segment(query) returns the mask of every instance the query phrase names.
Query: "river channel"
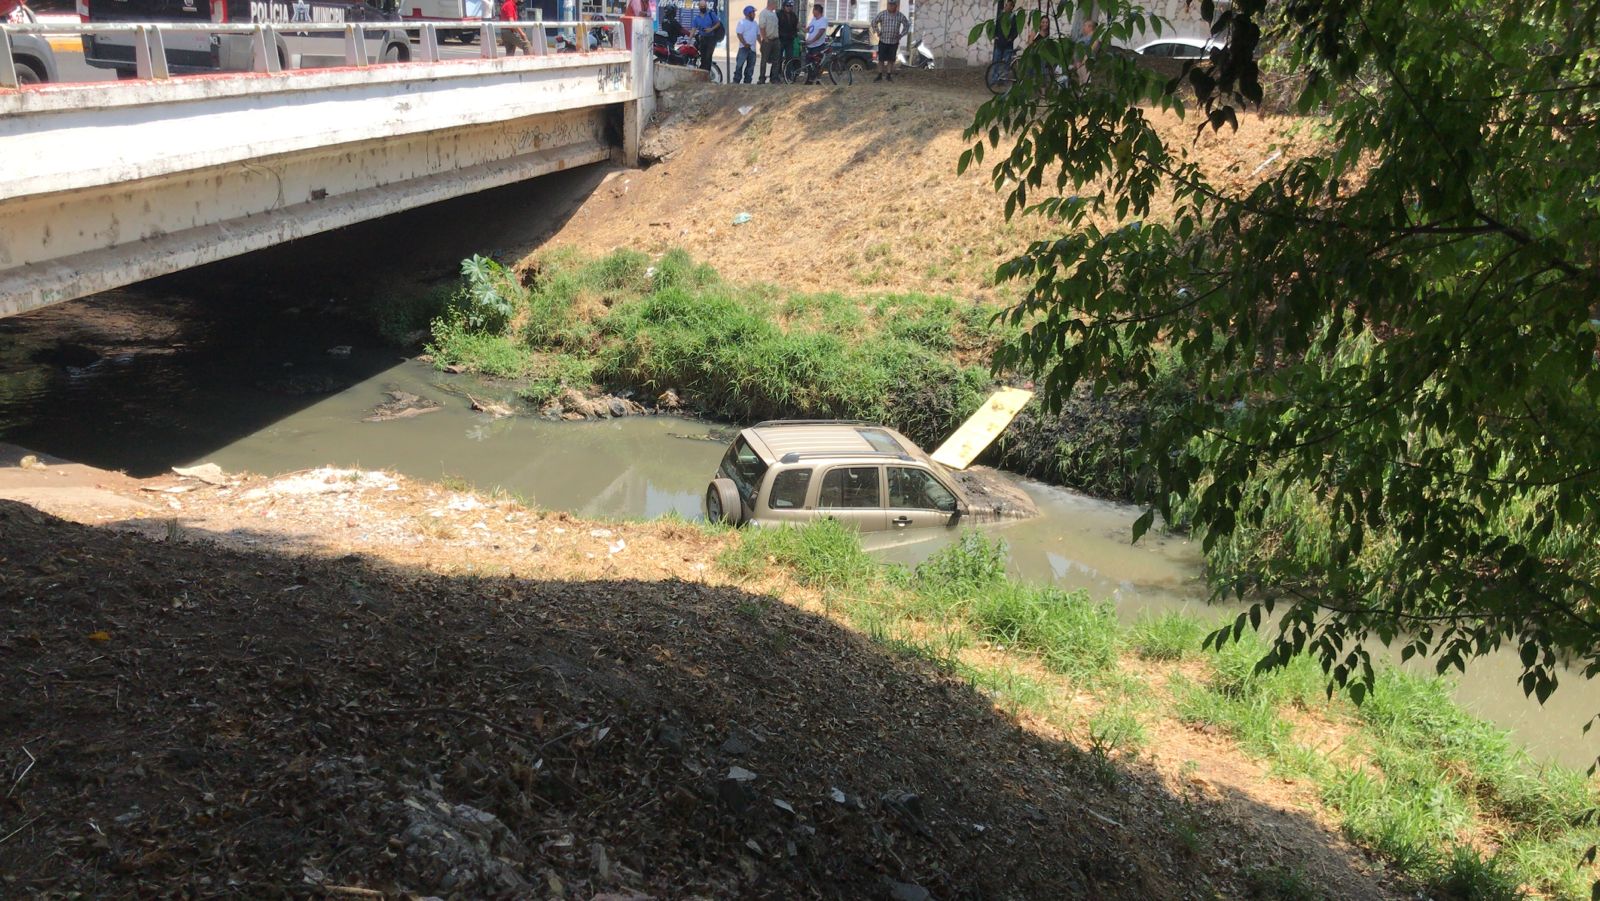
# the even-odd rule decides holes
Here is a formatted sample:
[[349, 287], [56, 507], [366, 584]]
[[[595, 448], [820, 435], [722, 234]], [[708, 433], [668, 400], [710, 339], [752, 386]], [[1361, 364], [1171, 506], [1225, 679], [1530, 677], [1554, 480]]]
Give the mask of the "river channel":
[[[509, 387], [440, 372], [379, 345], [350, 319], [324, 311], [338, 302], [283, 303], [281, 298], [235, 293], [231, 305], [184, 282], [117, 292], [0, 321], [0, 440], [141, 477], [208, 460], [227, 470], [274, 474], [325, 465], [391, 469], [424, 480], [459, 479], [485, 490], [501, 488], [541, 506], [598, 518], [699, 517], [703, 488], [725, 445], [728, 427], [662, 415], [576, 423], [549, 422], [527, 415], [498, 419], [470, 410], [466, 395], [511, 400]], [[1198, 548], [1181, 535], [1151, 534], [1135, 546], [1127, 540], [1137, 509], [1022, 480], [1043, 514], [1034, 520], [985, 526], [1008, 543], [1014, 575], [1110, 599], [1124, 621], [1177, 608], [1206, 614]], [[1457, 685], [1457, 698], [1471, 710], [1512, 731], [1538, 758], [1583, 768], [1600, 755], [1600, 731], [1582, 736], [1581, 725], [1600, 708], [1600, 688], [1573, 675], [1543, 708], [1517, 691], [1515, 655], [1503, 654], [1477, 661]], [[940, 532], [921, 540], [868, 541], [869, 550], [887, 562], [915, 564], [950, 539]], [[411, 418], [381, 422], [364, 421], [395, 390], [438, 401], [439, 409]]]

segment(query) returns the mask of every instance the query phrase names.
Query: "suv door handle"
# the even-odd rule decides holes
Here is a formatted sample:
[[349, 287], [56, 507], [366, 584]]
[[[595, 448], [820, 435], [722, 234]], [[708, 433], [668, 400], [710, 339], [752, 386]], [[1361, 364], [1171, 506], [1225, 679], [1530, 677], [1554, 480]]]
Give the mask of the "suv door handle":
[[891, 520], [896, 526], [903, 527], [910, 525], [913, 521], [907, 516], [903, 515]]

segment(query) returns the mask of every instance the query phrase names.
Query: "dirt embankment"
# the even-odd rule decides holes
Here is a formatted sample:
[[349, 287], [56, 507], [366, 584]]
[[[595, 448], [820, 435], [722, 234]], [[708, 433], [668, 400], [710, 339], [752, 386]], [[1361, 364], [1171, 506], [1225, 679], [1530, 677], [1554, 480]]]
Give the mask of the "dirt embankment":
[[[994, 266], [1052, 232], [1052, 224], [1029, 216], [1007, 222], [987, 164], [956, 175], [957, 158], [970, 145], [961, 135], [988, 95], [976, 80], [930, 78], [924, 73], [908, 73], [892, 84], [863, 83], [848, 87], [688, 86], [667, 93], [646, 150], [663, 158], [645, 170], [612, 174], [549, 241], [552, 246], [573, 245], [595, 255], [623, 246], [656, 253], [683, 246], [734, 282], [777, 284], [786, 289], [851, 292], [912, 291], [991, 298]], [[1238, 133], [1196, 134], [1196, 121], [1154, 111], [1152, 117], [1171, 146], [1185, 147], [1215, 183], [1232, 187], [1249, 185], [1316, 144], [1315, 129], [1305, 120], [1243, 116]], [[1171, 207], [1158, 202], [1151, 220], [1169, 219]], [[751, 215], [748, 223], [733, 224], [742, 212]]]
[[14, 740], [0, 751], [9, 783], [0, 804], [0, 877], [6, 894], [329, 896], [594, 897], [1156, 897], [1248, 894], [1251, 868], [1292, 862], [1344, 897], [1385, 896], [1363, 863], [1316, 821], [1285, 804], [1256, 766], [1205, 740], [1172, 743], [1170, 765], [1098, 759], [1070, 741], [1012, 720], [966, 684], [839, 626], [792, 586], [773, 584], [791, 603], [731, 582], [715, 565], [726, 538], [675, 523], [589, 523], [376, 472], [321, 470], [271, 479], [215, 473], [137, 481], [48, 461], [5, 488], [60, 479], [70, 491], [33, 500], [68, 519], [0, 499], [0, 729]]

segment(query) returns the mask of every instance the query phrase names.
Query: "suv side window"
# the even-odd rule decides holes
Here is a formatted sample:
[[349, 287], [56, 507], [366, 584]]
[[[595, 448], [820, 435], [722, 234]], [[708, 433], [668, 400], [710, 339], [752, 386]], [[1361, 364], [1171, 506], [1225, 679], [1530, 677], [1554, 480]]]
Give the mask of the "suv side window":
[[769, 508], [774, 509], [797, 509], [805, 506], [806, 495], [812, 473], [812, 469], [792, 469], [779, 472], [774, 478], [769, 495]]
[[819, 508], [881, 508], [881, 497], [879, 479], [879, 468], [875, 466], [860, 467], [840, 467], [829, 470], [823, 480], [819, 495]]
[[890, 508], [935, 510], [952, 513], [957, 509], [956, 497], [928, 471], [905, 467], [890, 467], [888, 473]]

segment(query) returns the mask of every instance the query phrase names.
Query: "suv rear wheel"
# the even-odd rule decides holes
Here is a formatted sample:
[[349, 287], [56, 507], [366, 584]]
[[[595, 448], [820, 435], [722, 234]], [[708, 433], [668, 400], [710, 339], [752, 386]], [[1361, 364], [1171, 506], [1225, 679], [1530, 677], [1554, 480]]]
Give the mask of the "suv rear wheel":
[[708, 487], [705, 498], [705, 508], [707, 521], [713, 523], [723, 523], [736, 526], [741, 524], [744, 519], [743, 506], [736, 487], [731, 479], [719, 478], [713, 480]]

